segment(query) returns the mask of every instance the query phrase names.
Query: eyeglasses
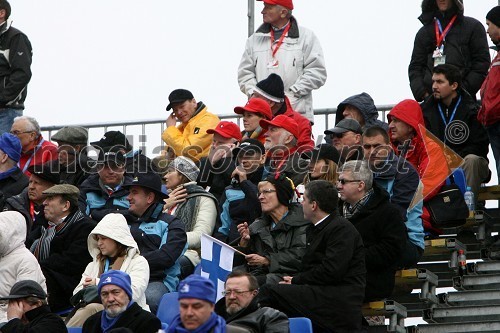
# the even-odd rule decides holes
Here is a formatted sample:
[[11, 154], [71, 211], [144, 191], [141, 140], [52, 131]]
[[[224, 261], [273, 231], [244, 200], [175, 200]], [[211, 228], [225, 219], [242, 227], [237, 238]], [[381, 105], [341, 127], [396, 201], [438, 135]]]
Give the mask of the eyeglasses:
[[340, 179], [336, 182], [341, 184], [344, 185], [347, 183], [360, 182], [362, 182], [362, 180], [352, 180]]
[[265, 196], [271, 193], [276, 192], [276, 190], [272, 189], [265, 189], [261, 192], [258, 192], [258, 196], [263, 195]]
[[343, 137], [347, 132], [342, 132], [344, 133], [333, 133], [329, 136], [333, 139], [333, 138], [337, 138], [339, 139]]
[[17, 136], [21, 134], [27, 133], [31, 133], [35, 131], [23, 131], [13, 130], [15, 131], [10, 131], [10, 133], [16, 136]]
[[240, 291], [238, 290], [224, 290], [223, 292], [222, 290], [222, 295], [226, 297], [231, 295], [233, 293], [237, 296], [239, 296], [245, 293], [249, 292], [253, 292], [253, 290]]

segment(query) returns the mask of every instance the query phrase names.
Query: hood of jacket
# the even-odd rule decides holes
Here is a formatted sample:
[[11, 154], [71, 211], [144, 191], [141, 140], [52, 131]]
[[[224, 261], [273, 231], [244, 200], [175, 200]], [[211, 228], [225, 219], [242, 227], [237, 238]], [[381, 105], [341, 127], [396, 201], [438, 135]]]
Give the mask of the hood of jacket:
[[464, 9], [463, 0], [453, 0], [452, 8], [443, 13], [440, 12], [436, 3], [436, 0], [423, 0], [421, 5], [422, 13], [418, 18], [422, 23], [424, 25], [428, 24], [433, 22], [435, 16], [436, 17], [447, 19], [451, 18], [453, 15], [457, 14], [459, 18], [463, 17], [464, 13]]
[[134, 248], [138, 254], [139, 252], [138, 245], [131, 234], [130, 229], [124, 216], [120, 214], [111, 213], [105, 216], [90, 233], [87, 240], [88, 248], [89, 252], [93, 258], [96, 258], [100, 251], [97, 245], [96, 235], [101, 235], [112, 239], [130, 248]]
[[374, 125], [377, 121], [378, 115], [378, 111], [372, 98], [368, 93], [364, 92], [359, 94], [351, 96], [346, 99], [337, 106], [336, 118], [335, 122], [337, 123], [341, 120], [344, 119], [343, 112], [347, 105], [351, 105], [358, 109], [361, 113], [365, 121], [365, 126], [369, 126]]
[[0, 213], [0, 258], [5, 256], [9, 254], [13, 251], [19, 248], [25, 247], [26, 229], [26, 222], [22, 214], [16, 211], [6, 211]]
[[395, 117], [400, 120], [401, 120], [409, 125], [415, 130], [416, 136], [421, 137], [419, 128], [419, 124], [425, 127], [423, 113], [419, 104], [415, 100], [407, 99], [394, 106], [387, 116], [389, 124], [393, 118], [391, 117]]

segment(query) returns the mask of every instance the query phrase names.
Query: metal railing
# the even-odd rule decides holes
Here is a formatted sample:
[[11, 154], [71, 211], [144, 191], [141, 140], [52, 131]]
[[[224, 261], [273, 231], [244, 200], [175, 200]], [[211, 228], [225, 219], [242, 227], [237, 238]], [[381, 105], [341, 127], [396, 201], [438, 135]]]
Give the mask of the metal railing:
[[[162, 133], [165, 128], [165, 118], [160, 119], [139, 120], [129, 121], [117, 121], [101, 123], [94, 123], [63, 125], [42, 126], [41, 129], [44, 137], [50, 140], [54, 132], [55, 132], [65, 126], [77, 126], [89, 129], [102, 129], [102, 133], [108, 132], [108, 128], [121, 128], [122, 133], [127, 134], [127, 128], [134, 126], [140, 126], [140, 131], [139, 135], [145, 136], [147, 133], [147, 126], [159, 125]], [[314, 110], [315, 125], [312, 127], [321, 128], [327, 129], [334, 126], [334, 119], [337, 109], [338, 108], [324, 108]], [[223, 115], [218, 115], [220, 119], [235, 121], [241, 128], [241, 116], [234, 114], [227, 114]], [[385, 121], [387, 111], [391, 110], [394, 105], [380, 105], [376, 107], [381, 115], [378, 117]], [[333, 117], [332, 122], [328, 117]]]

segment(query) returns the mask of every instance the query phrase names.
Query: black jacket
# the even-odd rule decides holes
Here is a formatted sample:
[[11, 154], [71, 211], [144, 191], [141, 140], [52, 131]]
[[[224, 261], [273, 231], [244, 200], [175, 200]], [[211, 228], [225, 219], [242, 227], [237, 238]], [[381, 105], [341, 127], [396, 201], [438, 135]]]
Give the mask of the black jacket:
[[462, 99], [456, 111], [454, 119], [448, 126], [455, 127], [460, 130], [461, 121], [468, 127], [462, 131], [458, 131], [458, 136], [454, 138], [445, 140], [446, 133], [445, 129], [445, 125], [440, 115], [438, 107], [438, 101], [431, 97], [422, 104], [422, 107], [426, 128], [455, 152], [463, 158], [469, 154], [477, 155], [487, 159], [489, 140], [486, 131], [477, 119], [478, 107], [469, 94], [463, 91], [452, 101], [449, 108], [441, 103], [441, 108], [448, 122], [460, 95]]
[[424, 26], [419, 30], [415, 37], [414, 46], [408, 70], [410, 85], [413, 95], [417, 101], [422, 101], [425, 93], [432, 94], [432, 70], [434, 66], [432, 55], [436, 47], [434, 16], [440, 20], [443, 30], [456, 13], [457, 18], [445, 39], [444, 46], [444, 52], [447, 64], [455, 65], [461, 70], [464, 88], [473, 96], [478, 92], [488, 72], [490, 61], [489, 49], [484, 27], [478, 20], [463, 15], [463, 6], [459, 1], [455, 0], [454, 6], [448, 11], [444, 13], [439, 12], [435, 0], [422, 0], [422, 15], [418, 18]]
[[[17, 29], [11, 26], [9, 22], [5, 22], [0, 28], [0, 108], [6, 108], [24, 109], [24, 103], [27, 93], [27, 86], [31, 78], [32, 47], [26, 35]], [[5, 56], [5, 53], [9, 55], [8, 60]], [[4, 51], [10, 51], [7, 53]]]
[[217, 314], [224, 318], [227, 324], [248, 329], [253, 333], [289, 333], [289, 324], [288, 317], [283, 313], [275, 309], [268, 307], [260, 307], [255, 297], [248, 306], [233, 315], [229, 315], [226, 311], [224, 297], [216, 305], [216, 310]]
[[60, 180], [62, 184], [70, 184], [79, 187], [89, 176], [97, 173], [95, 167], [96, 163], [95, 160], [91, 159], [84, 153], [80, 153], [74, 163], [67, 166], [61, 165], [58, 159], [54, 160], [50, 162], [50, 166], [54, 171], [59, 172]]
[[[74, 222], [61, 234], [56, 234], [52, 240], [50, 247], [50, 252], [47, 259], [39, 261], [40, 266], [47, 282], [48, 298], [49, 303], [53, 311], [60, 311], [70, 306], [69, 300], [73, 294], [73, 290], [78, 284], [87, 265], [92, 259], [88, 251], [87, 240], [88, 236], [97, 224], [89, 218], [84, 216], [79, 220]], [[71, 213], [66, 219], [70, 218], [76, 213]]]
[[44, 333], [48, 332], [55, 333], [66, 333], [67, 329], [63, 321], [60, 316], [51, 312], [49, 306], [45, 305], [32, 309], [24, 314], [30, 323], [24, 324], [21, 319], [14, 319], [7, 322], [0, 330], [2, 333]]
[[374, 192], [370, 197], [361, 210], [354, 214], [349, 220], [357, 229], [363, 240], [366, 255], [365, 260], [367, 272], [366, 280], [365, 301], [379, 300], [391, 296], [394, 286], [396, 266], [405, 245], [407, 237], [407, 233], [403, 218], [400, 214], [397, 207], [389, 202], [389, 194], [375, 184], [373, 186]]
[[0, 211], [2, 211], [4, 206], [7, 199], [11, 197], [19, 194], [28, 186], [29, 180], [27, 176], [18, 168], [16, 166], [16, 170], [9, 175], [9, 176], [5, 178], [0, 180]]
[[236, 166], [236, 162], [234, 158], [230, 157], [221, 159], [213, 165], [210, 163], [207, 157], [203, 157], [200, 161], [200, 172], [197, 179], [197, 184], [204, 188], [210, 186], [209, 192], [213, 194], [219, 202], [221, 202], [221, 198], [225, 188], [231, 184], [231, 175]]
[[[131, 330], [135, 333], [156, 333], [161, 327], [161, 322], [157, 317], [149, 312], [142, 309], [137, 303], [133, 303], [126, 311], [122, 313], [113, 328], [127, 328]], [[97, 333], [102, 332], [101, 325], [102, 310], [89, 317], [83, 325], [82, 330], [83, 333]]]
[[[329, 216], [317, 226], [310, 225], [307, 231], [307, 247], [306, 252], [302, 259], [300, 272], [293, 277], [291, 285], [265, 285], [258, 297], [261, 302], [261, 306], [272, 306], [290, 315], [297, 316], [297, 311], [302, 316], [310, 318], [315, 326], [335, 332], [358, 332], [361, 325], [362, 316], [361, 309], [364, 296], [366, 271], [365, 266], [365, 254], [361, 237], [355, 227], [345, 219], [334, 213]], [[273, 295], [269, 300], [268, 295]]]

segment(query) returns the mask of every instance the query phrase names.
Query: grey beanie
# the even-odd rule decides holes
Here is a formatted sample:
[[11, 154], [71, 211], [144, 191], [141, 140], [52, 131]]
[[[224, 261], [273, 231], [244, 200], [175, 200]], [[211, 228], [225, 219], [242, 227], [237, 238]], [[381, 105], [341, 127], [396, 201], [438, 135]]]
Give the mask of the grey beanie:
[[190, 159], [183, 156], [178, 156], [169, 164], [169, 168], [172, 168], [176, 170], [180, 173], [187, 177], [190, 181], [196, 181], [200, 171], [199, 169], [194, 162]]

